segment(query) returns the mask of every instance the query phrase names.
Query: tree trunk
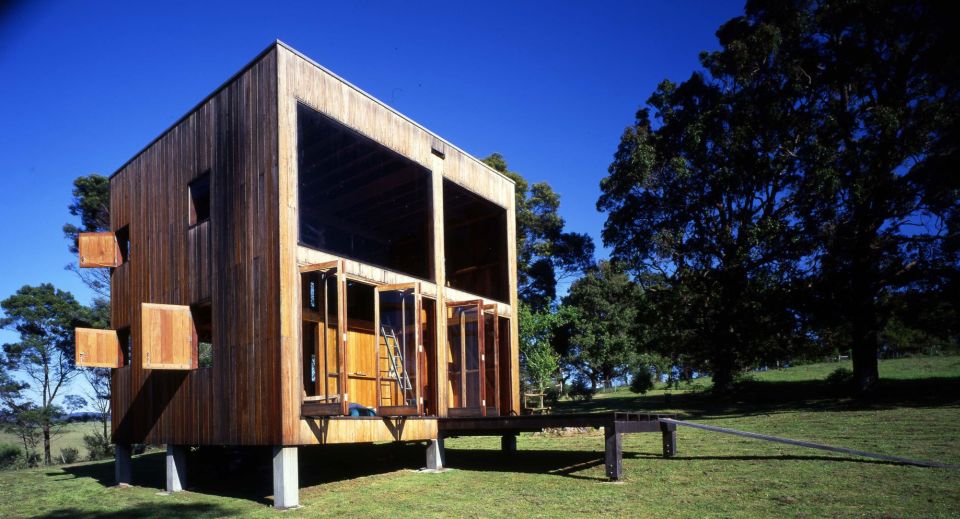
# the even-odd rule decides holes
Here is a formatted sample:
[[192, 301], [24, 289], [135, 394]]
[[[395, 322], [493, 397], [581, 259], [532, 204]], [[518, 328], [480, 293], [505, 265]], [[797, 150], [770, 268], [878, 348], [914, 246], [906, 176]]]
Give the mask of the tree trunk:
[[[852, 307], [850, 316], [852, 337], [851, 355], [853, 364], [855, 390], [857, 394], [863, 395], [873, 390], [879, 378], [877, 356], [880, 340], [877, 302], [874, 282], [877, 259], [871, 256], [871, 242], [861, 239], [858, 244], [851, 274]], [[867, 226], [860, 226], [867, 228], [857, 230], [861, 236], [875, 236], [877, 229]]]
[[722, 351], [718, 351], [712, 363], [713, 392], [720, 394], [725, 394], [731, 392], [733, 388], [733, 378], [734, 372], [731, 355]]
[[51, 446], [51, 429], [49, 424], [44, 424], [42, 429], [43, 429], [44, 457], [44, 461], [46, 465], [52, 465]]
[[877, 354], [879, 350], [879, 333], [875, 324], [872, 308], [863, 308], [858, 312], [853, 324], [853, 336], [852, 353], [853, 373], [856, 392], [861, 395], [869, 393], [874, 389], [879, 378]]
[[30, 451], [28, 442], [26, 434], [22, 434], [21, 437], [24, 447], [24, 455], [29, 465], [29, 461], [31, 457], [31, 453]]
[[735, 353], [737, 349], [736, 338], [730, 331], [730, 326], [722, 322], [714, 335], [716, 339], [711, 356], [711, 365], [713, 381], [713, 392], [719, 394], [727, 394], [733, 390], [733, 380], [736, 373], [735, 360]]

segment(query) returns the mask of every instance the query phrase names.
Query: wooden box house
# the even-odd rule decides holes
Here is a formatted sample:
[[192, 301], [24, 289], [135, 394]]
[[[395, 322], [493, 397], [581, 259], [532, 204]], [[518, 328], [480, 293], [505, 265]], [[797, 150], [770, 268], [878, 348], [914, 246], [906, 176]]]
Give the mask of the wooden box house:
[[119, 169], [110, 178], [111, 232], [80, 236], [80, 266], [111, 267], [111, 331], [77, 330], [77, 363], [112, 368], [112, 429], [118, 455], [118, 480], [129, 482], [129, 444], [168, 444], [168, 488], [181, 488], [183, 448], [198, 445], [273, 446], [276, 506], [295, 506], [297, 447], [321, 444], [438, 439], [438, 418], [518, 414], [519, 401], [514, 182], [278, 41]]

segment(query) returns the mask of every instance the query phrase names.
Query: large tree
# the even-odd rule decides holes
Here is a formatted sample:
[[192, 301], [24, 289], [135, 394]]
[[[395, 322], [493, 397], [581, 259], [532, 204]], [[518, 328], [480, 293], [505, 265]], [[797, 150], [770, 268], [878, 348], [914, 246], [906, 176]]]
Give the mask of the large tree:
[[794, 210], [794, 199], [801, 172], [796, 152], [812, 137], [800, 87], [795, 95], [784, 95], [783, 73], [768, 60], [780, 45], [782, 35], [773, 29], [744, 35], [737, 21], [724, 25], [717, 33], [723, 50], [702, 56], [703, 69], [680, 84], [664, 80], [647, 102], [650, 108], [638, 111], [635, 123], [624, 132], [607, 177], [602, 180], [598, 209], [609, 214], [603, 230], [604, 242], [613, 247], [613, 256], [652, 283], [673, 347], [684, 348], [699, 368], [712, 372], [716, 390], [727, 390], [737, 372], [755, 362], [772, 339], [782, 345], [794, 339], [798, 327], [785, 299], [772, 293], [792, 283], [806, 246]]
[[[624, 135], [598, 206], [611, 213], [603, 235], [619, 255], [641, 270], [656, 270], [676, 284], [684, 278], [697, 281], [686, 291], [701, 317], [702, 338], [716, 353], [710, 363], [715, 376], [747, 365], [766, 338], [797, 338], [801, 324], [815, 327], [808, 336], [845, 336], [853, 351], [855, 377], [861, 390], [868, 390], [877, 379], [877, 354], [892, 292], [909, 288], [931, 289], [956, 282], [958, 216], [957, 133], [958, 93], [957, 31], [946, 27], [951, 17], [946, 3], [887, 0], [791, 1], [748, 1], [744, 14], [719, 28], [720, 51], [702, 54], [704, 70], [679, 86], [665, 81], [650, 100], [658, 125], [642, 110], [635, 126]], [[795, 298], [798, 274], [805, 276], [806, 298]], [[804, 302], [803, 310], [779, 306], [790, 299]], [[789, 297], [770, 297], [770, 292], [787, 289]]]
[[559, 214], [560, 197], [545, 181], [530, 185], [522, 175], [509, 169], [503, 156], [497, 152], [483, 159], [487, 165], [511, 178], [516, 183], [516, 219], [518, 282], [518, 297], [535, 311], [545, 310], [556, 300], [558, 282], [568, 281], [593, 264], [594, 243], [589, 235], [564, 231], [565, 221]]
[[804, 61], [817, 136], [800, 152], [806, 175], [799, 198], [802, 218], [817, 243], [815, 288], [817, 321], [823, 328], [837, 330], [850, 339], [856, 384], [860, 391], [869, 391], [878, 379], [877, 359], [886, 326], [895, 308], [888, 302], [898, 300], [894, 293], [904, 290], [942, 290], [957, 278], [956, 245], [960, 231], [960, 176], [957, 152], [960, 118], [960, 40], [951, 3], [887, 0], [863, 0], [838, 2], [798, 2], [787, 8], [771, 2], [749, 2], [745, 16], [738, 23], [747, 35], [769, 26], [800, 25], [800, 32], [772, 58], [774, 62]]
[[[71, 253], [78, 254], [78, 236], [80, 232], [101, 232], [110, 230], [109, 199], [109, 178], [96, 174], [91, 174], [74, 179], [73, 197], [68, 207], [70, 214], [79, 218], [79, 226], [73, 223], [64, 224], [63, 231]], [[66, 267], [77, 275], [96, 295], [90, 307], [91, 327], [106, 329], [110, 327], [110, 268], [79, 268], [78, 262], [72, 262]], [[108, 418], [111, 411], [111, 372], [110, 368], [88, 368], [82, 371], [89, 387], [85, 392], [94, 410], [98, 413], [102, 431], [100, 439], [109, 443]]]
[[3, 370], [24, 374], [38, 397], [35, 407], [42, 432], [45, 463], [50, 464], [52, 460], [50, 443], [59, 409], [57, 399], [77, 374], [74, 358], [74, 327], [88, 324], [88, 310], [76, 301], [70, 293], [55, 288], [50, 283], [36, 286], [25, 286], [0, 303], [5, 315], [0, 321], [0, 326], [11, 329], [19, 334], [20, 342], [3, 344]]

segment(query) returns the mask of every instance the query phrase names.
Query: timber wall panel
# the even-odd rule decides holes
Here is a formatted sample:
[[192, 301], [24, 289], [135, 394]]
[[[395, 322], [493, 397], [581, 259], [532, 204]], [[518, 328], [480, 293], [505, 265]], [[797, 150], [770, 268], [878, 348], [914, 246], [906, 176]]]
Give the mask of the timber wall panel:
[[433, 418], [383, 418], [351, 418], [313, 419], [300, 419], [298, 423], [300, 430], [299, 436], [302, 440], [300, 445], [362, 443], [392, 441], [417, 441], [438, 438], [437, 420]]
[[76, 328], [75, 333], [75, 353], [77, 366], [88, 367], [118, 368], [123, 366], [123, 357], [118, 335], [115, 330]]
[[[112, 326], [130, 326], [134, 340], [131, 365], [114, 371], [114, 440], [128, 442], [203, 444], [279, 444], [279, 320], [277, 206], [276, 49], [272, 47], [120, 169], [111, 179], [111, 227], [115, 230], [129, 224], [131, 249], [130, 261], [112, 272]], [[204, 300], [211, 302], [213, 329], [213, 367], [181, 372], [142, 369], [140, 303], [190, 305]], [[188, 183], [209, 171], [211, 180], [210, 221], [188, 230]]]
[[197, 343], [197, 335], [189, 306], [143, 303], [141, 307], [141, 330], [142, 368], [147, 369], [196, 369], [198, 360]]
[[122, 262], [121, 254], [116, 235], [112, 232], [85, 232], [78, 235], [79, 265], [82, 268], [99, 267], [118, 267]]

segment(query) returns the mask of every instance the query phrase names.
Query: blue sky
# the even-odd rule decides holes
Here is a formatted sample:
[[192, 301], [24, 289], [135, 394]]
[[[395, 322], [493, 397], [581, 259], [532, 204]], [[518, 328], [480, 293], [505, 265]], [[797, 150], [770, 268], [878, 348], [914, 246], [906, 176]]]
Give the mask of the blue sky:
[[[590, 233], [598, 243], [604, 217], [594, 209], [602, 179], [624, 129], [661, 79], [684, 80], [698, 67], [698, 52], [718, 47], [714, 34], [719, 25], [742, 11], [743, 1], [666, 2], [482, 2], [459, 6], [448, 2], [161, 2], [139, 5], [129, 2], [34, 1], [0, 8], [0, 170], [4, 183], [0, 193], [0, 221], [5, 221], [0, 298], [5, 298], [23, 285], [51, 282], [87, 303], [92, 294], [64, 266], [72, 260], [61, 234], [74, 177], [95, 172], [108, 175], [275, 40], [282, 40], [468, 152], [481, 158], [495, 151], [504, 154], [511, 168], [533, 181], [548, 181], [562, 197], [561, 210], [570, 230]], [[0, 342], [16, 340], [15, 334], [0, 330]]]

